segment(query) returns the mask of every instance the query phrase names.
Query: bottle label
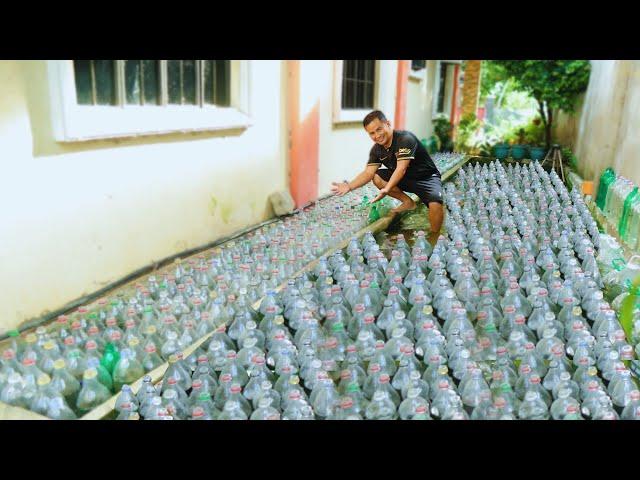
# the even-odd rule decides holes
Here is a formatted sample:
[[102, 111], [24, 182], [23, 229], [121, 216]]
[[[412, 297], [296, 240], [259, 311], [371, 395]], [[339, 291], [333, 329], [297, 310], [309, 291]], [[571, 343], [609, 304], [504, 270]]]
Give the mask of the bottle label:
[[415, 413], [420, 415], [422, 414], [426, 414], [427, 412], [427, 406], [423, 405], [419, 405], [414, 409]]
[[578, 411], [578, 407], [576, 405], [572, 404], [571, 404], [566, 407], [566, 412], [569, 414], [574, 414]]

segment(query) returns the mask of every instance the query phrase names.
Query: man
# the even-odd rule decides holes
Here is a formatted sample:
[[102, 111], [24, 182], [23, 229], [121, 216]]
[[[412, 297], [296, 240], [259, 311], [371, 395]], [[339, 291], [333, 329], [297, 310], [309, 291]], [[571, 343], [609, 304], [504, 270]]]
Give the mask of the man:
[[[427, 205], [431, 232], [428, 240], [434, 245], [438, 237], [443, 220], [443, 208], [441, 175], [425, 148], [412, 132], [400, 130], [393, 130], [390, 123], [381, 111], [376, 110], [365, 116], [363, 126], [375, 144], [370, 151], [369, 160], [365, 170], [350, 181], [333, 182], [332, 191], [340, 196], [367, 183], [371, 180], [380, 191], [378, 195], [371, 203], [379, 200], [388, 195], [403, 202], [392, 211], [399, 212], [412, 210], [416, 207], [415, 203], [404, 191], [414, 193]], [[387, 169], [378, 169], [383, 164]]]

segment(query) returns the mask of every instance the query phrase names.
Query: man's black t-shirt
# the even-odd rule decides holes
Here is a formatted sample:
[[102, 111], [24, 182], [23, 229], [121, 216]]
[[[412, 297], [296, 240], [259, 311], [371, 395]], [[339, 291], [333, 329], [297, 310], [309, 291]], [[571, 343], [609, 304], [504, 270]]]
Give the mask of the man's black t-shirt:
[[392, 143], [388, 150], [376, 143], [371, 149], [369, 158], [368, 165], [378, 165], [383, 164], [390, 170], [395, 170], [398, 161], [410, 161], [404, 177], [408, 179], [417, 180], [426, 179], [434, 176], [441, 177], [440, 173], [434, 163], [423, 144], [419, 142], [416, 136], [412, 132], [401, 130], [394, 130]]

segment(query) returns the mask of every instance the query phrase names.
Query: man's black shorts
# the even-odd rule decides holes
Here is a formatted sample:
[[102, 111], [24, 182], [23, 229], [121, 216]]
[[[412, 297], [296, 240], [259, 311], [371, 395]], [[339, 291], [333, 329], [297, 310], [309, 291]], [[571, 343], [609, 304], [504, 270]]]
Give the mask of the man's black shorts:
[[[408, 192], [415, 193], [426, 206], [431, 202], [435, 202], [443, 204], [441, 178], [438, 176], [433, 176], [427, 178], [418, 180], [412, 179], [402, 178], [397, 186], [403, 191]], [[393, 172], [388, 169], [378, 169], [376, 173], [378, 176], [386, 182], [388, 182], [391, 177]]]

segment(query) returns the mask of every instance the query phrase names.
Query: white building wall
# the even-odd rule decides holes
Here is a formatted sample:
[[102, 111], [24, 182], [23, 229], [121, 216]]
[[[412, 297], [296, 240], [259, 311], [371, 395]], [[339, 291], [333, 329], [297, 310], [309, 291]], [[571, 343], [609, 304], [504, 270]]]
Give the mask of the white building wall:
[[0, 158], [0, 290], [0, 333], [94, 291], [148, 264], [187, 249], [199, 246], [270, 217], [268, 194], [287, 187], [285, 139], [282, 124], [282, 69], [280, 61], [255, 61], [251, 69], [251, 106], [253, 125], [241, 133], [184, 133], [125, 140], [92, 141], [79, 144], [57, 144], [52, 137], [45, 61], [0, 61], [0, 144], [4, 145]]

